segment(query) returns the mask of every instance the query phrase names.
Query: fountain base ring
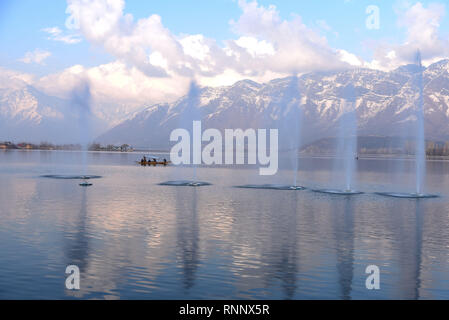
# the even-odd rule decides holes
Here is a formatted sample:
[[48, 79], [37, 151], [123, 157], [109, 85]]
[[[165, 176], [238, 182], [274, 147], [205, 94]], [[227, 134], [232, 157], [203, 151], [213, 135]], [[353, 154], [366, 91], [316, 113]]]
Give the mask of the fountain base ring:
[[42, 175], [39, 177], [44, 178], [55, 179], [68, 180], [73, 179], [78, 180], [82, 180], [97, 179], [102, 178], [102, 176], [94, 175]]
[[251, 189], [259, 189], [278, 190], [285, 190], [296, 191], [305, 190], [305, 187], [293, 185], [286, 185], [268, 184], [264, 184], [260, 185], [248, 185], [236, 186], [236, 188]]
[[314, 189], [316, 190], [311, 190], [318, 193], [323, 193], [337, 195], [359, 195], [364, 193], [364, 192], [353, 190], [348, 190], [330, 189]]
[[413, 193], [409, 193], [391, 192], [376, 192], [376, 194], [383, 196], [391, 197], [396, 198], [401, 198], [418, 199], [433, 198], [437, 198], [440, 196], [433, 194], [429, 194]]
[[158, 184], [161, 186], [176, 186], [195, 187], [207, 186], [211, 185], [211, 183], [200, 181], [180, 180], [178, 181], [168, 181], [160, 183]]

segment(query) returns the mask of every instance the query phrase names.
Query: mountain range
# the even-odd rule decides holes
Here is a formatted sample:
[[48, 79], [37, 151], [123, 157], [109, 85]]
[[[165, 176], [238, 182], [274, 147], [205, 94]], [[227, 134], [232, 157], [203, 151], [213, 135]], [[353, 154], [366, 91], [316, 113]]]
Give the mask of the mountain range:
[[[299, 77], [289, 77], [275, 80], [262, 84], [247, 80], [240, 81], [231, 86], [214, 88], [207, 87], [199, 90], [197, 107], [202, 119], [203, 129], [208, 128], [258, 128], [279, 127], [288, 122], [288, 118], [293, 116], [292, 107], [302, 109], [301, 124], [301, 143], [307, 143], [325, 137], [336, 136], [338, 129], [338, 121], [345, 111], [345, 100], [354, 100], [358, 121], [358, 135], [363, 136], [377, 135], [386, 136], [413, 136], [416, 120], [415, 116], [419, 94], [416, 83], [419, 67], [415, 65], [407, 65], [390, 72], [385, 72], [369, 69], [355, 69], [337, 72], [320, 72], [305, 74]], [[189, 95], [170, 103], [153, 105], [137, 113], [100, 136], [97, 141], [106, 143], [119, 144], [127, 142], [137, 146], [155, 148], [167, 148], [170, 131], [182, 125], [189, 116]], [[426, 135], [428, 139], [445, 140], [449, 138], [449, 60], [443, 60], [423, 69], [423, 93]]]
[[[92, 134], [99, 134], [95, 141], [106, 144], [120, 144], [127, 143], [137, 147], [166, 149], [169, 145], [169, 135], [173, 129], [185, 126], [192, 118], [192, 110], [201, 117], [203, 129], [210, 128], [224, 129], [229, 128], [272, 128], [285, 126], [297, 114], [295, 110], [301, 110], [301, 143], [309, 143], [315, 140], [336, 135], [340, 118], [345, 112], [345, 101], [353, 100], [358, 120], [358, 135], [412, 136], [416, 120], [415, 114], [419, 93], [415, 82], [420, 67], [414, 65], [406, 65], [390, 72], [368, 69], [353, 69], [341, 71], [308, 73], [300, 76], [278, 79], [262, 84], [247, 80], [240, 81], [231, 86], [199, 88], [194, 100], [189, 94], [173, 102], [151, 105], [129, 115], [123, 115], [124, 119], [111, 128], [110, 120], [94, 117], [95, 130]], [[81, 128], [79, 112], [71, 105], [71, 101], [49, 96], [30, 86], [11, 89], [0, 88], [0, 139], [27, 139], [31, 137], [50, 140], [57, 143], [56, 138], [62, 138], [61, 132], [75, 137]], [[426, 137], [431, 140], [449, 140], [449, 60], [442, 60], [423, 69], [423, 93]]]
[[[96, 128], [87, 134], [98, 134], [107, 129], [106, 123], [95, 116], [85, 116], [85, 113], [92, 113], [84, 108], [80, 108], [77, 103], [69, 99], [63, 99], [48, 95], [30, 85], [22, 85], [7, 88], [0, 88], [0, 140], [23, 141], [36, 142], [47, 141], [55, 143], [64, 143], [79, 142], [83, 141], [87, 132], [94, 128]], [[86, 127], [86, 118], [89, 118], [89, 130]]]

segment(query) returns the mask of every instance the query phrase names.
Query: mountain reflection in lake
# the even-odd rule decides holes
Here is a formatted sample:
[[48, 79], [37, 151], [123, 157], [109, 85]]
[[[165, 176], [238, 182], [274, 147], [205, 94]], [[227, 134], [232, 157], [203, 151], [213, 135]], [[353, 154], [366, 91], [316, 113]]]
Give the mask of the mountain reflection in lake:
[[[173, 167], [141, 167], [133, 164], [139, 154], [89, 153], [89, 174], [101, 176], [88, 189], [78, 186], [79, 180], [41, 178], [50, 175], [76, 176], [80, 174], [81, 155], [75, 152], [37, 152], [8, 151], [0, 153], [0, 299], [7, 299], [241, 299], [449, 299], [449, 162], [427, 162], [427, 192], [441, 194], [438, 199], [401, 199], [381, 197], [373, 193], [386, 190], [407, 192], [414, 175], [412, 162], [403, 161], [400, 174], [396, 174], [397, 160], [358, 160], [357, 187], [366, 194], [347, 196], [317, 193], [311, 191], [233, 188], [238, 185], [285, 183], [291, 171], [281, 169], [275, 177], [257, 177], [252, 169], [242, 167], [230, 168], [198, 168], [198, 179], [213, 183], [202, 188], [163, 186], [157, 184], [176, 178]], [[311, 189], [332, 188], [333, 159], [315, 158], [301, 158], [299, 164], [298, 183]], [[73, 292], [65, 288], [65, 267], [76, 264], [81, 270], [81, 289]], [[381, 271], [380, 290], [366, 290], [367, 265], [377, 265]]]

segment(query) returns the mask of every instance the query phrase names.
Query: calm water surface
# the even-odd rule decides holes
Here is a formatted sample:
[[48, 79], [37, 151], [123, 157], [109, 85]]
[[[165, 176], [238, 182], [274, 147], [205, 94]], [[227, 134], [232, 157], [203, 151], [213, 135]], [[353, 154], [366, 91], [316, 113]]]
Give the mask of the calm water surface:
[[[159, 186], [158, 183], [191, 175], [190, 169], [166, 167], [144, 168], [133, 164], [140, 156], [136, 154], [91, 153], [87, 155], [88, 168], [81, 166], [83, 155], [76, 152], [0, 151], [0, 299], [240, 299], [449, 299], [449, 162], [428, 161], [426, 191], [441, 194], [439, 199], [418, 200], [385, 198], [371, 193], [377, 191], [413, 191], [413, 162], [394, 160], [358, 160], [357, 188], [367, 193], [351, 197], [321, 194], [308, 191], [284, 191], [239, 189], [232, 186], [250, 183], [292, 183], [292, 172], [283, 168], [275, 177], [258, 177], [258, 170], [247, 168], [198, 168], [197, 178], [214, 184], [200, 188]], [[333, 159], [305, 158], [300, 160], [299, 182], [309, 188], [339, 186], [342, 177], [336, 172]], [[45, 174], [87, 174], [103, 175], [88, 188], [78, 186], [79, 181], [41, 178]], [[65, 267], [73, 264], [79, 266], [81, 273], [81, 290], [75, 292], [65, 289]], [[373, 291], [365, 289], [365, 267], [373, 264], [379, 266], [381, 273], [381, 290]]]

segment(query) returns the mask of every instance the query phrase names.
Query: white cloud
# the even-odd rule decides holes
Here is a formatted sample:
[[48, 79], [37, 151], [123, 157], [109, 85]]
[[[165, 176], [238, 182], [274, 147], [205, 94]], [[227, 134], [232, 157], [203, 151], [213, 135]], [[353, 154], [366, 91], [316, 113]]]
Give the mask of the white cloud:
[[48, 75], [34, 81], [33, 85], [47, 94], [57, 96], [63, 98], [70, 98], [73, 88], [75, 88], [81, 83], [88, 83], [92, 97], [92, 111], [100, 118], [105, 120], [111, 125], [117, 124], [122, 121], [124, 116], [135, 111], [144, 105], [173, 101], [183, 93], [187, 91], [190, 82], [190, 78], [177, 76], [169, 77], [150, 77], [141, 71], [137, 67], [131, 66], [131, 67], [120, 61], [109, 63], [90, 68], [78, 65], [68, 68], [58, 73]]
[[3, 89], [11, 88], [12, 89], [16, 89], [23, 88], [24, 86], [32, 84], [34, 81], [34, 75], [29, 74], [7, 69], [0, 67], [0, 88]]
[[23, 58], [22, 58], [18, 60], [20, 61], [27, 64], [34, 63], [40, 64], [44, 64], [44, 60], [51, 56], [51, 52], [39, 49], [35, 49], [34, 51], [27, 52]]
[[245, 37], [241, 37], [237, 40], [235, 42], [238, 46], [244, 48], [254, 58], [258, 56], [273, 55], [276, 53], [272, 44], [264, 40], [260, 41], [257, 39], [253, 37], [243, 36]]
[[160, 52], [156, 51], [152, 53], [151, 53], [149, 57], [149, 61], [152, 65], [163, 68], [163, 69], [167, 69], [168, 66], [168, 62], [167, 61]]
[[79, 0], [68, 0], [69, 25], [71, 29], [79, 30], [88, 41], [102, 46], [117, 58], [133, 65], [150, 77], [171, 77], [175, 76], [203, 78], [219, 77], [226, 69], [245, 76], [259, 75], [262, 79], [266, 73], [275, 73], [290, 74], [294, 71], [301, 72], [316, 70], [326, 70], [344, 67], [348, 65], [340, 59], [339, 52], [329, 47], [325, 38], [320, 36], [303, 24], [299, 15], [290, 21], [282, 20], [274, 6], [264, 7], [254, 2], [239, 1], [239, 5], [243, 12], [239, 20], [232, 22], [232, 26], [238, 36], [237, 40], [227, 40], [224, 47], [220, 47], [214, 39], [209, 39], [200, 34], [175, 36], [163, 26], [160, 16], [154, 15], [135, 21], [132, 15], [124, 13], [125, 1], [99, 0], [95, 1]]
[[341, 49], [342, 50], [338, 50], [338, 51], [340, 55], [340, 59], [345, 62], [353, 66], [362, 66], [363, 64], [363, 60], [355, 55], [345, 50]]
[[[290, 20], [282, 20], [275, 6], [264, 7], [255, 2], [248, 2], [240, 0], [239, 5], [243, 12], [239, 19], [231, 22], [232, 27], [238, 35], [246, 37], [251, 37], [270, 45], [273, 49], [270, 55], [254, 59], [254, 56], [246, 56], [239, 51], [239, 55], [244, 59], [240, 59], [241, 65], [236, 68], [244, 66], [254, 70], [269, 71], [279, 73], [290, 74], [293, 72], [304, 72], [320, 70], [329, 70], [349, 67], [345, 62], [341, 61], [339, 53], [328, 45], [326, 38], [321, 36], [303, 23], [301, 17], [296, 15]], [[234, 43], [238, 45], [236, 41], [228, 41]], [[232, 49], [237, 51], [233, 46]]]
[[150, 54], [157, 51], [167, 60], [168, 68], [173, 69], [182, 70], [183, 54], [182, 48], [171, 33], [163, 27], [160, 17], [155, 15], [134, 22], [132, 15], [124, 15], [123, 11], [124, 7], [124, 0], [100, 0], [94, 1], [78, 0], [68, 0], [68, 4], [67, 11], [70, 15], [68, 20], [70, 27], [81, 32], [84, 37], [92, 43], [103, 46], [109, 53], [132, 64], [148, 75], [162, 77], [168, 75], [166, 70], [150, 63], [149, 58]]
[[425, 65], [429, 64], [449, 56], [449, 40], [442, 37], [439, 32], [440, 22], [445, 14], [445, 5], [440, 3], [435, 3], [429, 4], [426, 8], [422, 3], [418, 2], [415, 4], [403, 3], [401, 11], [397, 11], [399, 17], [398, 22], [398, 26], [406, 29], [406, 40], [401, 44], [390, 44], [382, 43], [376, 48], [373, 61], [367, 66], [376, 67], [388, 70], [393, 69], [405, 64], [414, 63], [417, 50], [420, 50]]
[[51, 27], [49, 28], [45, 28], [41, 30], [49, 34], [48, 40], [58, 41], [63, 42], [67, 44], [75, 44], [81, 42], [82, 40], [78, 35], [68, 34], [63, 34], [62, 30], [58, 27]]
[[186, 36], [180, 40], [184, 53], [192, 58], [197, 59], [203, 61], [209, 56], [210, 52], [210, 48], [205, 42], [204, 36], [199, 34], [199, 35]]
[[89, 82], [93, 99], [98, 103], [104, 103], [113, 101], [115, 103], [127, 103], [135, 107], [144, 104], [170, 101], [178, 97], [179, 93], [187, 90], [189, 82], [189, 78], [175, 77], [167, 77], [163, 78], [155, 77], [151, 78], [146, 75], [137, 68], [127, 66], [124, 62], [116, 61], [111, 63], [105, 64], [90, 68], [86, 68], [81, 65], [76, 65], [66, 69], [61, 72], [45, 76], [35, 81], [34, 85], [49, 94], [65, 98], [69, 97], [73, 88], [77, 86], [80, 82]]

